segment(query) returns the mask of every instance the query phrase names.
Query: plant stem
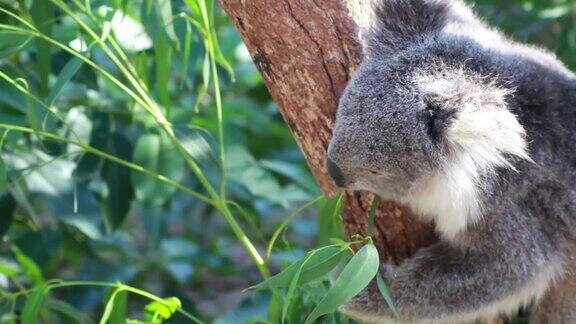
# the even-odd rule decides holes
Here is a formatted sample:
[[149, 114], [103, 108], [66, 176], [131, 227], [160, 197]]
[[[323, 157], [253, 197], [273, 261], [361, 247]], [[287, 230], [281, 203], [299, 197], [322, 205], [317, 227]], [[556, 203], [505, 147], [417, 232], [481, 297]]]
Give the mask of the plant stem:
[[[63, 142], [77, 146], [84, 151], [95, 155], [126, 167], [133, 170], [147, 175], [165, 184], [172, 186], [197, 199], [211, 205], [215, 206], [214, 201], [209, 198], [190, 189], [173, 180], [130, 162], [94, 148], [86, 144], [72, 140], [66, 138], [49, 132], [39, 131], [38, 134], [50, 139]], [[22, 132], [27, 133], [34, 133], [34, 130], [30, 128], [6, 124], [0, 124], [0, 128]]]

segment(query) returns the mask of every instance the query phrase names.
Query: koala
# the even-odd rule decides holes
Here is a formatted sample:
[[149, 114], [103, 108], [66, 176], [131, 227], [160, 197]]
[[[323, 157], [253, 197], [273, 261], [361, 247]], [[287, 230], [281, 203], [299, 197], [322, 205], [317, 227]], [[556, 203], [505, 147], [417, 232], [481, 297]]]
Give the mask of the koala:
[[[381, 264], [380, 271], [390, 289], [400, 317], [394, 317], [374, 283], [341, 308], [345, 314], [366, 322], [458, 323], [510, 313], [539, 300], [557, 281], [573, 282], [576, 261], [576, 76], [553, 55], [545, 50], [514, 42], [480, 20], [465, 3], [457, 0], [373, 0], [369, 20], [360, 33], [365, 57], [341, 96], [328, 153], [327, 169], [337, 185], [348, 189], [370, 191], [383, 199], [396, 201], [409, 207], [424, 219], [433, 220], [440, 238], [439, 242], [421, 250], [398, 266]], [[564, 323], [576, 323], [576, 310], [564, 315]]]

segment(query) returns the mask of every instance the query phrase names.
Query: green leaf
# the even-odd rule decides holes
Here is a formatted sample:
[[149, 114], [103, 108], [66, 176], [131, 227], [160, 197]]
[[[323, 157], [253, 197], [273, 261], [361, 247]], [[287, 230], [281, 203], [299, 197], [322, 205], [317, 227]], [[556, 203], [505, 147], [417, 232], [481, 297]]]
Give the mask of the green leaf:
[[89, 317], [84, 313], [75, 308], [67, 302], [53, 298], [48, 298], [44, 300], [44, 307], [49, 310], [53, 313], [60, 315], [63, 323], [78, 323], [76, 324], [92, 323]]
[[156, 0], [157, 5], [159, 10], [158, 11], [159, 16], [161, 24], [169, 38], [176, 46], [176, 48], [179, 48], [179, 40], [176, 34], [174, 27], [173, 20], [174, 20], [172, 11], [171, 0]]
[[368, 236], [372, 236], [374, 230], [376, 213], [379, 205], [379, 201], [378, 197], [374, 195], [371, 206], [368, 216], [368, 223], [367, 221], [368, 229]]
[[1, 274], [7, 277], [13, 277], [19, 274], [20, 272], [16, 265], [9, 261], [2, 259], [0, 259], [0, 274]]
[[278, 182], [269, 171], [262, 167], [258, 161], [251, 155], [245, 147], [237, 146], [229, 146], [226, 151], [226, 172], [230, 179], [239, 183], [245, 187], [252, 195], [265, 198], [273, 202], [278, 203], [283, 206], [287, 206], [288, 204], [285, 198]]
[[342, 221], [341, 216], [344, 204], [344, 194], [342, 192], [326, 200], [322, 203], [317, 217], [318, 239], [320, 245], [325, 245], [329, 244], [333, 238], [344, 239], [344, 234], [342, 230]]
[[41, 271], [39, 267], [36, 262], [24, 254], [16, 245], [12, 246], [12, 251], [15, 256], [17, 261], [20, 265], [26, 274], [28, 278], [33, 284], [35, 286], [39, 286], [44, 283], [44, 279]]
[[7, 189], [7, 173], [6, 166], [1, 156], [0, 157], [0, 195], [2, 195]]
[[295, 183], [296, 183], [308, 191], [315, 194], [320, 194], [319, 188], [309, 171], [308, 171], [298, 164], [294, 163], [287, 162], [279, 160], [263, 160], [262, 165], [266, 168], [272, 171], [285, 176]]
[[27, 102], [26, 95], [22, 91], [18, 91], [15, 86], [10, 83], [6, 80], [0, 77], [0, 102], [1, 102], [9, 106], [22, 113], [26, 113], [27, 109]]
[[290, 305], [300, 278], [303, 269], [306, 265], [310, 258], [314, 254], [309, 254], [297, 268], [291, 280], [287, 291], [284, 299], [284, 303], [282, 309], [281, 322], [285, 324], [286, 317]]
[[9, 192], [5, 194], [0, 194], [0, 241], [9, 229], [12, 223], [13, 218], [16, 207], [16, 202], [14, 198]]
[[162, 323], [162, 321], [169, 319], [173, 314], [181, 308], [181, 303], [179, 299], [175, 297], [164, 298], [162, 301], [155, 301], [146, 305], [145, 310], [145, 320], [154, 323]]
[[190, 64], [190, 57], [192, 41], [192, 29], [189, 22], [186, 20], [186, 30], [184, 38], [184, 45], [181, 51], [180, 59], [182, 63], [182, 82], [185, 83], [188, 78], [188, 72]]
[[38, 314], [43, 302], [49, 291], [49, 288], [47, 284], [41, 284], [40, 286], [36, 287], [32, 293], [27, 299], [22, 312], [22, 324], [34, 324], [38, 323]]
[[562, 5], [542, 10], [538, 12], [538, 17], [541, 19], [559, 19], [571, 13], [573, 9], [573, 5], [565, 4], [567, 5]]
[[121, 288], [117, 288], [112, 291], [109, 297], [104, 310], [103, 314], [99, 323], [102, 324], [110, 323], [111, 324], [121, 324], [125, 323], [126, 306], [127, 298], [127, 292]]
[[300, 285], [316, 280], [325, 276], [344, 258], [350, 254], [348, 247], [341, 245], [331, 245], [308, 252], [306, 256], [295, 262], [289, 266], [283, 271], [250, 288], [259, 289], [263, 289], [283, 287], [288, 287], [299, 270], [302, 266], [302, 274], [297, 282]]
[[174, 131], [177, 138], [192, 159], [205, 167], [213, 167], [215, 166], [220, 167], [220, 162], [214, 153], [213, 147], [216, 146], [215, 142], [210, 133], [203, 128], [177, 125], [174, 127]]
[[377, 286], [382, 296], [390, 309], [395, 316], [398, 317], [399, 315], [398, 311], [395, 306], [393, 300], [391, 293], [388, 287], [384, 281], [384, 280], [380, 274], [377, 274], [376, 278], [377, 280]]
[[[52, 53], [51, 52], [51, 44], [43, 39], [36, 38], [36, 56], [38, 68], [37, 72], [40, 80], [40, 93], [45, 95], [48, 91], [48, 87], [49, 77], [51, 70]], [[54, 10], [51, 1], [34, 1], [30, 11], [32, 18], [37, 29], [44, 35], [51, 36], [52, 32], [52, 27], [54, 23]]]
[[156, 78], [156, 88], [158, 93], [159, 101], [166, 111], [169, 119], [171, 108], [169, 88], [172, 60], [172, 49], [169, 44], [165, 34], [159, 32], [156, 37], [154, 51], [155, 56]]
[[[123, 222], [129, 212], [134, 195], [134, 190], [131, 184], [130, 177], [131, 173], [129, 169], [112, 162], [106, 161], [102, 171], [105, 180], [108, 187], [108, 194], [106, 198], [105, 211], [105, 219], [108, 231], [116, 230]], [[125, 160], [130, 160], [132, 153], [132, 145], [125, 135], [116, 132], [112, 134], [110, 146], [108, 150], [111, 154]]]
[[344, 268], [328, 292], [307, 318], [305, 324], [312, 323], [319, 317], [325, 314], [336, 311], [340, 306], [344, 304], [364, 289], [377, 274], [379, 266], [379, 259], [377, 250], [373, 244], [367, 244], [359, 250]]
[[[90, 146], [96, 149], [106, 151], [109, 145], [109, 141], [111, 137], [111, 122], [109, 117], [107, 114], [100, 112], [95, 112], [92, 117], [92, 128], [90, 136]], [[76, 175], [83, 177], [87, 176], [95, 172], [102, 163], [102, 159], [92, 154], [85, 154], [76, 166]]]
[[[171, 143], [169, 139], [164, 135], [147, 134], [141, 137], [137, 142], [133, 157], [133, 162], [147, 169], [155, 172], [173, 180], [178, 181], [182, 178], [184, 170], [184, 162], [182, 157], [176, 148]], [[159, 182], [152, 178], [137, 172], [133, 172], [131, 178], [136, 190], [136, 195], [137, 199], [151, 205], [161, 205], [172, 196], [176, 189], [173, 187]]]
[[125, 316], [126, 316], [127, 303], [128, 297], [128, 292], [124, 291], [118, 293], [115, 299], [114, 307], [110, 317], [109, 324], [124, 324], [126, 320]]
[[33, 37], [25, 35], [16, 35], [12, 33], [8, 32], [0, 32], [0, 59], [6, 58], [14, 54], [20, 53], [26, 50], [32, 41]]
[[83, 64], [82, 60], [76, 57], [74, 57], [67, 62], [60, 73], [54, 85], [51, 89], [49, 94], [45, 101], [46, 105], [50, 107], [66, 85], [76, 74]]
[[212, 55], [213, 55], [216, 62], [223, 68], [227, 71], [233, 81], [235, 80], [234, 70], [233, 69], [231, 65], [224, 56], [221, 50], [217, 40], [218, 40], [215, 30], [212, 30], [213, 43], [213, 47], [214, 46]]

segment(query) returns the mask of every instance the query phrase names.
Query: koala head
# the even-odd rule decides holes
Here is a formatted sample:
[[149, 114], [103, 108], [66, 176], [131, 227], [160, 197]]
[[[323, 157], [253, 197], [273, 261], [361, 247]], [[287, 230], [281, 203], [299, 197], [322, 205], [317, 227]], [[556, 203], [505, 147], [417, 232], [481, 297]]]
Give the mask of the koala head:
[[[371, 191], [382, 197], [410, 205], [423, 214], [439, 217], [450, 217], [447, 227], [440, 230], [447, 235], [454, 235], [479, 213], [481, 206], [478, 195], [482, 185], [481, 178], [499, 167], [511, 166], [510, 157], [515, 156], [527, 158], [523, 128], [509, 107], [515, 89], [493, 75], [484, 75], [473, 68], [474, 60], [461, 59], [462, 44], [442, 35], [442, 31], [449, 23], [462, 24], [468, 14], [454, 12], [453, 1], [382, 1], [386, 7], [376, 11], [378, 21], [367, 36], [366, 57], [347, 87], [340, 101], [328, 154], [327, 168], [337, 185], [350, 189]], [[397, 16], [406, 16], [403, 22], [395, 24], [390, 12]], [[407, 13], [402, 14], [403, 10], [408, 10], [413, 14], [425, 15], [419, 20]], [[393, 4], [406, 7], [396, 9]], [[383, 34], [387, 40], [382, 41]]]

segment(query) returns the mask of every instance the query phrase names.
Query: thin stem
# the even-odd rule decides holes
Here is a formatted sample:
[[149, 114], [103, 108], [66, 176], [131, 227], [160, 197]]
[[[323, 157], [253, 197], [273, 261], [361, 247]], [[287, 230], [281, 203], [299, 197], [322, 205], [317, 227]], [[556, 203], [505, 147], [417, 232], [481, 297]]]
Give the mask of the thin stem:
[[280, 235], [290, 223], [292, 221], [297, 217], [300, 216], [303, 211], [311, 206], [314, 205], [325, 197], [320, 196], [306, 203], [297, 209], [292, 213], [291, 213], [289, 217], [284, 220], [274, 233], [269, 243], [266, 254], [266, 260], [269, 259], [276, 241]]
[[224, 129], [223, 122], [223, 114], [221, 94], [215, 54], [215, 41], [213, 38], [212, 26], [210, 24], [210, 19], [206, 5], [205, 0], [200, 0], [198, 1], [204, 25], [204, 29], [206, 32], [206, 42], [210, 59], [210, 63], [214, 89], [218, 124], [218, 135], [220, 159], [222, 176], [220, 186], [220, 194], [223, 200], [225, 199], [226, 193], [225, 161]]
[[[28, 295], [38, 289], [56, 289], [60, 288], [84, 286], [99, 287], [106, 287], [115, 288], [133, 293], [168, 306], [172, 306], [163, 299], [146, 291], [120, 283], [113, 283], [94, 281], [71, 281], [63, 282], [58, 280], [48, 281], [47, 286], [43, 287], [32, 288], [27, 290], [22, 290], [15, 293], [9, 294], [10, 298], [16, 298], [24, 295]], [[181, 308], [175, 310], [177, 312], [198, 324], [203, 324], [204, 322]]]
[[[84, 143], [72, 140], [66, 138], [49, 132], [40, 131], [37, 133], [44, 137], [54, 140], [77, 146], [84, 151], [108, 160], [149, 176], [165, 184], [172, 186], [197, 199], [211, 205], [215, 205], [214, 201], [209, 198], [190, 189], [173, 180], [135, 164], [94, 148]], [[30, 128], [5, 124], [0, 124], [0, 128], [28, 133], [34, 133], [34, 130]]]
[[218, 201], [218, 208], [228, 223], [232, 231], [248, 253], [254, 263], [261, 274], [263, 278], [268, 278], [270, 275], [269, 271], [264, 260], [260, 254], [245, 233], [230, 211], [226, 202], [227, 201]]

